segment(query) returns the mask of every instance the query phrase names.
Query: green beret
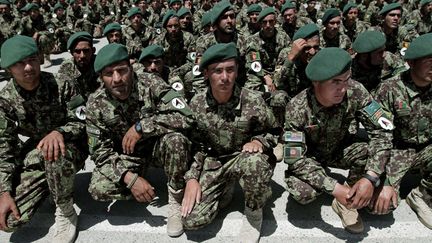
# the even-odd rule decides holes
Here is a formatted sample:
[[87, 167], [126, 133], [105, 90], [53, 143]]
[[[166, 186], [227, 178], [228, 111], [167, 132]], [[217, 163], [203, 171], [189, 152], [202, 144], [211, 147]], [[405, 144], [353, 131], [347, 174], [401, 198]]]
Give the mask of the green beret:
[[402, 7], [400, 3], [396, 2], [397, 3], [392, 3], [384, 5], [380, 11], [379, 10], [379, 15], [385, 15], [389, 12], [393, 10], [398, 9], [402, 10]]
[[286, 3], [282, 5], [281, 10], [282, 15], [285, 11], [285, 10], [292, 9], [296, 9], [296, 6], [290, 1], [286, 2]]
[[137, 7], [133, 7], [128, 11], [127, 16], [128, 19], [133, 16], [137, 14], [143, 15], [142, 14], [141, 9]]
[[111, 65], [125, 60], [129, 60], [129, 57], [127, 49], [124, 45], [116, 43], [112, 43], [105, 46], [101, 49], [99, 51], [94, 63], [94, 68], [97, 73], [101, 72], [104, 68]]
[[150, 45], [145, 48], [142, 49], [142, 52], [139, 58], [139, 62], [140, 62], [147, 58], [156, 58], [163, 57], [164, 53], [164, 48], [159, 45]]
[[167, 23], [169, 20], [170, 19], [174, 17], [178, 17], [177, 16], [174, 10], [171, 9], [167, 11], [163, 17], [162, 21], [162, 25], [165, 29]]
[[201, 26], [202, 28], [212, 23], [212, 12], [210, 11], [204, 13], [201, 19]]
[[28, 57], [38, 53], [38, 49], [36, 43], [33, 38], [27, 36], [19, 35], [15, 35], [14, 37], [10, 38], [4, 42], [1, 48], [1, 68], [7, 68], [24, 59]]
[[201, 59], [199, 68], [201, 71], [207, 67], [209, 65], [219, 61], [227, 60], [233, 58], [237, 58], [238, 56], [236, 47], [234, 43], [230, 42], [231, 43], [221, 43], [213, 45], [206, 50], [203, 54]]
[[181, 17], [187, 14], [191, 14], [190, 10], [188, 8], [184, 7], [183, 7], [179, 9], [176, 14], [178, 17]]
[[432, 0], [421, 0], [419, 5], [421, 9], [424, 5], [431, 3], [432, 1]]
[[411, 42], [408, 48], [405, 53], [404, 58], [406, 60], [412, 60], [430, 56], [432, 56], [432, 45], [431, 47], [432, 39], [432, 33], [427, 33], [429, 34], [424, 34], [418, 37]]
[[262, 21], [265, 17], [271, 14], [275, 14], [276, 13], [274, 8], [272, 7], [267, 7], [263, 9], [260, 13], [258, 17], [258, 21]]
[[383, 33], [382, 33], [378, 31], [368, 31], [360, 33], [353, 43], [352, 47], [355, 52], [360, 53], [367, 53], [372, 52], [385, 46], [386, 40], [386, 38]]
[[33, 10], [31, 9], [35, 9], [39, 10], [39, 5], [35, 3], [27, 3], [22, 9], [21, 7], [21, 11], [27, 12], [28, 11]]
[[169, 6], [170, 6], [175, 3], [178, 2], [178, 3], [182, 3], [182, 0], [170, 0], [169, 2]]
[[340, 48], [331, 47], [329, 48], [325, 48], [318, 52], [310, 61], [306, 68], [306, 74], [308, 78], [312, 81], [326, 81], [345, 72], [350, 68], [351, 64], [351, 57], [348, 52]]
[[258, 4], [252, 4], [248, 6], [247, 10], [247, 14], [253, 13], [254, 12], [258, 12], [258, 13], [262, 11], [262, 7]]
[[121, 31], [122, 29], [121, 25], [119, 23], [115, 22], [113, 23], [111, 23], [106, 26], [103, 31], [103, 35], [105, 36], [112, 31]]
[[230, 2], [226, 0], [222, 0], [214, 5], [211, 11], [212, 11], [213, 18], [212, 22], [213, 24], [216, 23], [220, 16], [229, 10], [232, 10], [233, 8], [233, 7]]
[[65, 7], [59, 2], [55, 4], [53, 8], [53, 12], [55, 13], [58, 9], [65, 9]]
[[339, 16], [340, 16], [340, 11], [338, 9], [334, 8], [330, 8], [326, 10], [322, 18], [321, 18], [323, 26], [324, 25], [333, 18]]
[[70, 5], [75, 3], [77, 1], [73, 0], [69, 0], [69, 3]]
[[0, 4], [4, 4], [8, 5], [12, 4], [7, 0], [0, 0]]
[[313, 23], [310, 23], [303, 26], [295, 32], [295, 33], [293, 37], [293, 41], [294, 41], [301, 38], [302, 39], [307, 39], [313, 36], [318, 35], [319, 37], [319, 29], [317, 25]]
[[343, 11], [343, 15], [347, 14], [351, 8], [357, 8], [357, 4], [353, 3], [354, 2], [351, 2], [347, 3], [344, 7], [342, 13]]
[[90, 42], [92, 44], [93, 39], [92, 35], [87, 32], [83, 31], [81, 32], [77, 32], [70, 36], [67, 42], [67, 49], [70, 50], [73, 48], [74, 48], [78, 41], [83, 40]]

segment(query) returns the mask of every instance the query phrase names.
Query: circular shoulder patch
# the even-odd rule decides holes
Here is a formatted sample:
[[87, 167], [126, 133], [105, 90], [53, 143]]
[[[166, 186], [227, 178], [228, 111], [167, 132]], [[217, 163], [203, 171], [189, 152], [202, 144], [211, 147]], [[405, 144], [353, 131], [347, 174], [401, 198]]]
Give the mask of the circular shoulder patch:
[[171, 102], [174, 107], [178, 109], [184, 109], [186, 106], [184, 102], [180, 99], [178, 98], [174, 98]]
[[251, 63], [251, 66], [250, 66], [253, 71], [257, 73], [261, 71], [262, 70], [262, 66], [260, 62], [256, 61], [255, 61]]
[[53, 28], [49, 28], [49, 32], [52, 33], [54, 33], [54, 29]]
[[86, 107], [84, 106], [80, 106], [76, 109], [75, 113], [78, 119], [83, 120], [87, 119], [86, 118]]
[[53, 14], [52, 15], [53, 18], [57, 18], [57, 16], [55, 13]]
[[195, 76], [197, 76], [201, 74], [201, 72], [199, 70], [199, 65], [195, 65], [192, 70], [192, 74]]
[[400, 54], [403, 56], [404, 56], [407, 49], [408, 48], [404, 47], [400, 50]]
[[184, 89], [182, 88], [184, 88], [182, 83], [178, 82], [176, 82], [172, 84], [172, 88], [177, 91], [180, 91]]
[[112, 15], [116, 14], [112, 11], [109, 13]]
[[68, 23], [70, 24], [67, 24], [67, 27], [72, 30], [73, 28], [73, 27], [72, 23]]
[[161, 34], [161, 29], [159, 28], [157, 28], [156, 31], [157, 34]]
[[378, 122], [383, 129], [388, 130], [393, 130], [394, 128], [394, 126], [392, 122], [386, 118], [384, 117], [380, 117], [378, 120]]
[[191, 52], [190, 55], [190, 59], [194, 61], [195, 61], [196, 57], [196, 52]]
[[85, 14], [84, 13], [83, 18], [87, 18], [87, 16], [89, 15]]

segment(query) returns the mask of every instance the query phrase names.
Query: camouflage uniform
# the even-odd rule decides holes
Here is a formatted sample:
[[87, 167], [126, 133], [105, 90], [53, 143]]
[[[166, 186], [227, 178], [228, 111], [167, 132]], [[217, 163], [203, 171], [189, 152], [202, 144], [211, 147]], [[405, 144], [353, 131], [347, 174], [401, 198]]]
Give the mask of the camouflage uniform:
[[349, 37], [345, 34], [340, 31], [334, 38], [330, 39], [326, 36], [325, 35], [325, 28], [323, 28], [320, 32], [320, 43], [321, 47], [325, 48], [326, 47], [338, 47], [342, 49], [347, 50], [351, 48], [351, 41]]
[[[123, 24], [127, 18], [127, 13], [130, 8], [129, 4], [127, 2], [123, 1], [120, 3], [119, 1], [115, 1], [114, 4], [114, 11], [116, 16], [114, 22], [117, 22]], [[154, 14], [156, 13], [151, 13]]]
[[38, 32], [38, 39], [36, 40], [39, 50], [45, 54], [50, 54], [51, 51], [53, 47], [54, 42], [53, 41], [53, 33], [49, 32], [47, 27], [46, 22], [41, 14], [40, 13], [36, 20], [33, 19], [29, 16], [24, 17], [21, 21], [21, 33], [19, 34], [31, 37], [37, 32]]
[[284, 22], [281, 27], [285, 32], [292, 40], [293, 37], [295, 32], [300, 28], [305, 25], [309, 23], [312, 23], [312, 20], [306, 17], [301, 16], [297, 16], [296, 18], [296, 22], [295, 26], [289, 25], [288, 24]]
[[58, 52], [58, 53], [67, 51], [67, 41], [72, 34], [73, 34], [73, 30], [68, 27], [66, 16], [63, 16], [63, 18], [58, 18], [60, 17], [56, 16], [51, 19], [51, 20], [54, 30], [54, 52]]
[[[22, 216], [18, 221], [10, 214], [7, 219], [7, 225], [12, 230], [29, 221], [40, 203], [45, 199], [49, 192], [53, 194], [54, 200], [57, 205], [67, 202], [72, 199], [74, 180], [75, 173], [82, 168], [85, 159], [78, 147], [84, 126], [70, 107], [76, 93], [73, 87], [68, 87], [61, 81], [57, 81], [52, 74], [41, 72], [39, 87], [34, 91], [30, 92], [23, 90], [12, 78], [0, 92], [0, 192], [10, 191]], [[40, 140], [54, 129], [63, 134], [66, 148], [66, 156], [60, 156], [58, 160], [53, 162], [45, 161], [41, 151], [35, 149]], [[21, 141], [18, 135], [29, 137], [27, 141]]]
[[381, 26], [376, 26], [371, 28], [370, 30], [374, 30], [379, 31], [385, 34], [386, 38], [386, 51], [388, 51], [394, 54], [398, 54], [400, 50], [404, 47], [407, 47], [407, 44], [417, 37], [418, 37], [418, 35], [416, 31], [413, 27], [406, 26], [402, 26], [397, 29], [395, 29], [392, 33], [388, 34], [386, 34], [383, 30]]
[[382, 82], [381, 81], [391, 77], [401, 72], [405, 69], [404, 64], [402, 60], [399, 55], [396, 55], [386, 51], [384, 53], [384, 61], [383, 65], [373, 67], [372, 69], [365, 69], [361, 67], [356, 58], [353, 59], [352, 68], [352, 78], [357, 81], [363, 84], [366, 89], [373, 94], [378, 85]]
[[[190, 215], [183, 219], [185, 229], [195, 229], [210, 223], [217, 215], [221, 198], [225, 187], [234, 180], [238, 180], [244, 192], [246, 206], [254, 210], [262, 208], [267, 200], [271, 195], [271, 188], [269, 184], [273, 173], [273, 167], [272, 162], [276, 161], [272, 154], [272, 149], [277, 143], [276, 137], [271, 134], [271, 130], [277, 128], [277, 123], [273, 115], [259, 94], [249, 90], [235, 86], [233, 91], [233, 95], [228, 103], [219, 106], [212, 96], [210, 88], [206, 91], [196, 95], [190, 103], [191, 108], [195, 113], [197, 125], [190, 136], [196, 147], [196, 153], [190, 170], [185, 174], [185, 179], [197, 179], [201, 186], [202, 193], [201, 202], [195, 205]], [[258, 139], [263, 145], [264, 153], [241, 153], [242, 146], [252, 139]]]
[[432, 18], [430, 14], [423, 16], [420, 11], [418, 9], [411, 12], [406, 16], [406, 20], [407, 20], [405, 25], [409, 25], [405, 27], [409, 29], [414, 28], [419, 35], [420, 35], [432, 32]]
[[[213, 45], [219, 43], [216, 36], [215, 32], [211, 32], [201, 37], [199, 37], [196, 41], [196, 48], [197, 56], [202, 55], [206, 49]], [[246, 45], [246, 38], [237, 32], [236, 31], [233, 35], [232, 42], [236, 43], [236, 46], [240, 53], [240, 56], [244, 57], [245, 53]]]
[[2, 45], [4, 41], [12, 37], [18, 33], [20, 32], [21, 25], [20, 20], [20, 18], [19, 18], [12, 13], [8, 13], [0, 16], [0, 46]]
[[351, 26], [347, 26], [345, 22], [344, 23], [342, 27], [343, 27], [344, 33], [346, 35], [350, 38], [351, 42], [354, 42], [358, 35], [358, 34], [368, 30], [370, 28], [370, 24], [369, 23], [358, 20], [356, 20], [354, 24]]
[[141, 50], [149, 45], [151, 41], [155, 38], [155, 33], [153, 28], [142, 25], [142, 29], [140, 31], [136, 31], [133, 27], [129, 25], [122, 29], [124, 39], [126, 40], [126, 46], [128, 50], [129, 56], [132, 58], [138, 59], [141, 53]]
[[[383, 154], [382, 150], [389, 147], [386, 133], [376, 124], [380, 114], [384, 113], [382, 109], [361, 84], [350, 78], [346, 95], [341, 104], [327, 108], [322, 107], [317, 101], [312, 88], [304, 90], [292, 99], [286, 108], [285, 139], [287, 144], [285, 148], [285, 161], [288, 165], [288, 169], [285, 173], [285, 180], [287, 184], [287, 189], [296, 201], [306, 204], [314, 200], [323, 191], [331, 194], [338, 181], [327, 174], [325, 168], [328, 166], [346, 169], [350, 169], [347, 183], [351, 185], [361, 178], [365, 171], [364, 169], [367, 164], [378, 164], [376, 160], [368, 159], [368, 154]], [[361, 122], [367, 130], [371, 139], [369, 143], [357, 141], [350, 129], [357, 122]], [[295, 136], [298, 140], [294, 146], [289, 144]]]
[[162, 46], [164, 49], [164, 62], [166, 66], [177, 68], [185, 64], [187, 60], [189, 54], [193, 53], [195, 50], [195, 40], [192, 34], [183, 30], [176, 39], [170, 39], [166, 31], [160, 35], [156, 37], [152, 43]]
[[[104, 201], [116, 199], [124, 200], [133, 198], [130, 191], [122, 181], [122, 177], [128, 170], [143, 176], [149, 164], [163, 167], [168, 176], [168, 185], [176, 191], [185, 187], [183, 176], [188, 169], [188, 163], [190, 159], [190, 141], [179, 132], [189, 128], [192, 113], [178, 93], [172, 90], [157, 76], [149, 74], [140, 74], [139, 80], [134, 74], [134, 86], [130, 97], [124, 101], [120, 101], [112, 97], [106, 89], [102, 87], [90, 96], [87, 106], [87, 129], [91, 159], [97, 164], [92, 174], [89, 191], [94, 199]], [[135, 146], [135, 152], [131, 155], [123, 154], [122, 140], [128, 129], [138, 121], [141, 123], [143, 136]]]
[[394, 124], [396, 128], [393, 131], [393, 137], [388, 141], [393, 141], [393, 147], [389, 149], [391, 156], [389, 160], [384, 162], [378, 168], [386, 174], [385, 185], [391, 185], [398, 191], [402, 178], [408, 170], [415, 168], [420, 168], [422, 172], [422, 176], [421, 185], [430, 191], [432, 190], [432, 148], [431, 144], [432, 138], [432, 134], [430, 128], [432, 113], [432, 90], [430, 87], [426, 90], [416, 87], [410, 76], [410, 69], [381, 83], [376, 92], [376, 99], [384, 107], [394, 114]]
[[375, 26], [379, 25], [380, 22], [379, 21], [381, 18], [382, 17], [378, 14], [384, 5], [382, 4], [378, 4], [377, 1], [371, 1], [364, 15], [364, 21], [369, 23], [372, 25], [370, 26]]

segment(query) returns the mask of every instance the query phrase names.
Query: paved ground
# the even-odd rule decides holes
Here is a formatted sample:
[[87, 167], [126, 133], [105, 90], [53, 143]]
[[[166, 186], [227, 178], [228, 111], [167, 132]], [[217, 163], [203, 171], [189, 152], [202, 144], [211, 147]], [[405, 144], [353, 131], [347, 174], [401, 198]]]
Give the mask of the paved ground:
[[[151, 205], [129, 201], [117, 202], [111, 207], [111, 211], [107, 212], [108, 203], [95, 202], [86, 191], [94, 165], [91, 161], [87, 161], [86, 168], [77, 175], [75, 196], [76, 208], [80, 215], [78, 242], [239, 242], [236, 238], [239, 232], [243, 208], [243, 196], [238, 184], [232, 204], [225, 211], [221, 212], [213, 224], [201, 230], [187, 233], [176, 239], [169, 238], [165, 233], [166, 217], [168, 211], [166, 181], [163, 171], [159, 169], [151, 169], [148, 175], [150, 182], [155, 186], [157, 194], [160, 199]], [[299, 205], [292, 199], [284, 189], [283, 174], [286, 167], [283, 163], [279, 163], [276, 167], [272, 183], [273, 196], [265, 208], [261, 242], [360, 242], [432, 242], [432, 231], [423, 226], [418, 220], [416, 216], [403, 199], [400, 206], [391, 214], [384, 216], [372, 216], [364, 211], [360, 211], [366, 227], [365, 233], [357, 235], [350, 234], [343, 230], [340, 220], [331, 209], [331, 196], [323, 195], [316, 201], [306, 206]], [[52, 233], [51, 227], [54, 222], [54, 207], [47, 200], [38, 211], [31, 223], [13, 233], [0, 233], [0, 242], [48, 242]], [[408, 175], [403, 184], [401, 196], [405, 198], [410, 189], [418, 185], [419, 179], [417, 175]], [[54, 65], [46, 70], [55, 73], [63, 59], [71, 57], [67, 52], [59, 55], [51, 55]], [[347, 171], [334, 170], [335, 177], [343, 177]], [[96, 44], [97, 50], [107, 42], [101, 38]], [[4, 81], [0, 86], [4, 87]]]

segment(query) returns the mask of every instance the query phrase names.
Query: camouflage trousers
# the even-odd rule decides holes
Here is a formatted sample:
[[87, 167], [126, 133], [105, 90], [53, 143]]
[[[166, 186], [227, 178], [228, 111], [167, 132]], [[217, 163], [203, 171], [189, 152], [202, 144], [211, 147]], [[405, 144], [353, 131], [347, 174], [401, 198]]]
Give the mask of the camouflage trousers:
[[[130, 171], [138, 174], [143, 178], [149, 165], [157, 167], [163, 167], [168, 179], [168, 185], [175, 190], [183, 189], [185, 185], [184, 175], [189, 168], [191, 142], [181, 133], [170, 133], [161, 137], [155, 144], [151, 155], [147, 157], [136, 157], [123, 154], [119, 156], [126, 168]], [[94, 199], [100, 201], [123, 200], [129, 200], [134, 198], [130, 191], [122, 181], [115, 181], [111, 180], [109, 175], [117, 172], [113, 171], [111, 162], [105, 165], [94, 169], [88, 190]]]
[[393, 149], [391, 153], [390, 161], [389, 161], [386, 167], [386, 180], [388, 180], [389, 184], [393, 186], [399, 191], [401, 181], [403, 177], [409, 170], [414, 169], [420, 169], [422, 177], [421, 182], [421, 186], [428, 190], [430, 192], [432, 192], [432, 145], [429, 145], [418, 152], [414, 149], [403, 149], [405, 150]]
[[246, 206], [255, 210], [263, 207], [268, 199], [271, 195], [270, 181], [273, 174], [273, 168], [268, 161], [269, 155], [257, 153], [252, 154], [246, 153], [236, 153], [224, 158], [206, 158], [203, 167], [200, 177], [199, 182], [201, 186], [202, 195], [200, 203], [195, 205], [190, 215], [183, 219], [184, 228], [189, 229], [198, 229], [212, 222], [217, 215], [219, 208], [219, 204], [227, 185], [234, 180], [238, 180], [244, 192]]
[[277, 90], [274, 92], [268, 92], [264, 93], [264, 97], [267, 103], [271, 108], [275, 117], [279, 124], [285, 124], [285, 110], [288, 103], [290, 99], [289, 95], [284, 91], [282, 90]]
[[50, 35], [45, 34], [41, 34], [43, 35], [40, 35], [37, 41], [37, 43], [39, 50], [41, 50], [42, 53], [48, 55], [50, 54], [53, 48], [54, 44], [54, 37]]
[[83, 166], [86, 159], [81, 156], [82, 154], [76, 147], [71, 144], [66, 144], [67, 151], [65, 157], [61, 156], [57, 161], [45, 161], [42, 154], [39, 150], [35, 149], [26, 154], [23, 160], [23, 166], [20, 171], [13, 179], [13, 190], [11, 194], [21, 215], [18, 221], [11, 213], [7, 218], [7, 223], [9, 230], [13, 231], [24, 224], [29, 222], [40, 204], [46, 198], [49, 193], [51, 193], [56, 204], [57, 205], [70, 201], [73, 196], [75, 175]]
[[367, 143], [355, 143], [342, 150], [341, 154], [337, 156], [338, 158], [328, 162], [324, 161], [320, 162], [314, 158], [307, 158], [301, 159], [292, 164], [289, 165], [288, 170], [285, 171], [285, 181], [287, 184], [287, 190], [294, 199], [301, 204], [307, 204], [315, 200], [323, 191], [331, 194], [337, 182], [338, 181], [329, 175], [327, 166], [343, 169], [349, 169], [349, 174], [347, 180], [348, 185], [352, 185], [364, 175], [364, 169], [367, 163], [368, 153]]

